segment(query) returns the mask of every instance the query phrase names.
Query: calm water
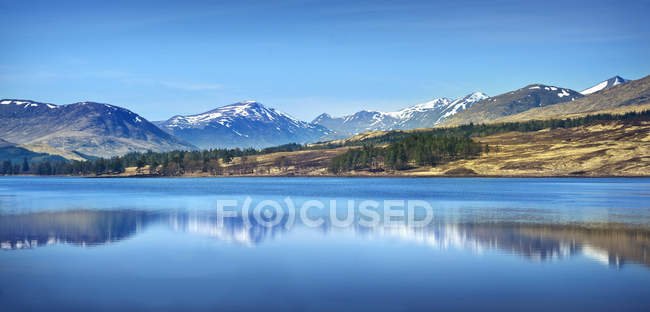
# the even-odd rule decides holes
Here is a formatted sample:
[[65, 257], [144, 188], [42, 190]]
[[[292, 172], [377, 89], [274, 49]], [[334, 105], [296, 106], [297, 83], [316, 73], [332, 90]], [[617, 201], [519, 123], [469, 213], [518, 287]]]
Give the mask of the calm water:
[[[442, 309], [487, 310], [650, 310], [650, 179], [420, 179], [256, 178], [174, 179], [108, 179], [0, 177], [0, 311], [46, 310], [117, 311], [140, 310], [186, 310], [411, 311]], [[357, 219], [343, 227], [327, 222], [315, 227], [284, 217], [271, 227], [244, 220], [250, 212], [240, 207], [247, 199], [254, 206], [268, 199], [282, 204], [281, 211], [290, 211], [286, 197], [297, 207], [313, 199], [331, 205], [334, 200], [337, 213], [344, 213], [347, 201], [424, 200], [432, 206], [434, 219], [426, 226], [416, 228], [398, 224], [365, 226]], [[217, 203], [222, 200], [235, 200], [234, 216], [221, 219]], [[310, 209], [309, 217], [325, 217], [325, 210]]]

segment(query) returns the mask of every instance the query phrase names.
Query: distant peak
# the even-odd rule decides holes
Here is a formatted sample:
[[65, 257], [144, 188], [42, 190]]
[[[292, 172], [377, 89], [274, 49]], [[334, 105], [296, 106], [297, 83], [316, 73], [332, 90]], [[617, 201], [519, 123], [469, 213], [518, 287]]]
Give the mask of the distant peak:
[[621, 83], [629, 81], [629, 80], [623, 78], [617, 75], [607, 80], [608, 82], [617, 83]]
[[[563, 90], [567, 88], [562, 88], [554, 86], [542, 84], [531, 84], [519, 90], [537, 90], [551, 92], [555, 92], [559, 90]], [[508, 92], [510, 93], [514, 93], [514, 91], [512, 92]]]
[[434, 99], [423, 103], [417, 104], [406, 109], [416, 108], [425, 109], [430, 109], [439, 106], [447, 105], [450, 101], [449, 99], [445, 98], [436, 98]]
[[25, 108], [32, 107], [37, 107], [41, 105], [45, 105], [49, 108], [56, 108], [59, 106], [52, 104], [46, 103], [42, 103], [30, 100], [14, 99], [4, 99], [0, 100], [0, 105], [11, 105], [9, 104], [18, 105], [24, 105]]
[[588, 95], [602, 90], [611, 87], [630, 81], [628, 80], [623, 78], [617, 75], [613, 77], [599, 83], [591, 87], [580, 92], [584, 95]]
[[468, 108], [474, 104], [475, 103], [483, 100], [489, 98], [485, 93], [476, 91], [465, 96], [460, 98], [458, 98], [451, 102], [449, 106], [453, 107], [456, 106], [460, 105], [464, 108]]
[[319, 115], [315, 118], [315, 120], [324, 119], [330, 119], [333, 117], [329, 114], [327, 113], [323, 113]]
[[476, 100], [480, 100], [488, 98], [490, 96], [482, 92], [476, 91], [470, 94], [465, 97], [467, 99]]
[[0, 104], [5, 104], [3, 105], [10, 104], [15, 104], [19, 105], [24, 104], [39, 104], [38, 102], [30, 101], [32, 100], [13, 99], [2, 99], [1, 101], [0, 99]]

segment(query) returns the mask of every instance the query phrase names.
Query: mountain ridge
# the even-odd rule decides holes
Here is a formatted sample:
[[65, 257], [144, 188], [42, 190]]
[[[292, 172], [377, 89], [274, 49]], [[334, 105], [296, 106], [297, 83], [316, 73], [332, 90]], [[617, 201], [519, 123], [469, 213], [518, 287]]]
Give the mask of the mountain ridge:
[[362, 110], [353, 114], [337, 117], [333, 117], [325, 112], [317, 117], [311, 122], [322, 125], [336, 132], [330, 139], [338, 139], [368, 131], [382, 131], [404, 129], [409, 129], [431, 127], [441, 122], [459, 112], [470, 107], [475, 103], [489, 97], [481, 92], [473, 92], [465, 96], [458, 98], [453, 101], [447, 98], [436, 98], [430, 101], [406, 107], [400, 110], [392, 112], [387, 112], [372, 110]]
[[68, 151], [74, 151], [93, 156], [110, 157], [136, 151], [165, 151], [175, 149], [191, 149], [195, 147], [166, 133], [139, 115], [125, 108], [109, 104], [93, 102], [80, 102], [62, 105], [57, 105], [29, 100], [9, 99], [2, 99], [0, 103], [0, 131], [3, 139], [23, 145], [44, 143], [51, 147]]
[[290, 115], [255, 101], [242, 101], [219, 107], [202, 113], [190, 115], [177, 115], [165, 121], [155, 121], [154, 124], [169, 133], [203, 148], [232, 148], [236, 147], [243, 148], [247, 147], [260, 148], [291, 143], [308, 143], [316, 141], [325, 135], [329, 134], [329, 130], [321, 126], [298, 120]]
[[597, 113], [604, 112], [604, 113], [613, 112], [623, 113], [645, 107], [650, 108], [650, 75], [640, 79], [628, 81], [593, 93], [571, 102], [564, 102], [533, 109], [494, 120], [494, 122], [516, 121], [553, 118], [575, 114]]
[[475, 123], [482, 123], [497, 119], [506, 116], [522, 112], [536, 107], [540, 107], [555, 104], [561, 102], [571, 101], [585, 96], [571, 89], [535, 83], [537, 84], [530, 84], [521, 88], [479, 101], [467, 109], [460, 111], [437, 125], [440, 126], [448, 126]]
[[579, 92], [584, 95], [588, 95], [620, 84], [630, 81], [631, 80], [625, 79], [623, 78], [617, 75], [613, 77], [603, 81], [593, 86], [582, 91]]

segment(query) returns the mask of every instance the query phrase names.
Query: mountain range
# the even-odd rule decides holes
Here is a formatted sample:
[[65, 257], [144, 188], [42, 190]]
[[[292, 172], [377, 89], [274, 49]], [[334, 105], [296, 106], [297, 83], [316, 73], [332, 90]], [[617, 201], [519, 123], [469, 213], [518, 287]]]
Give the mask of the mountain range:
[[249, 147], [261, 148], [289, 143], [310, 143], [318, 140], [331, 132], [326, 127], [297, 120], [289, 115], [254, 101], [243, 101], [214, 109], [200, 114], [185, 116], [175, 116], [165, 121], [153, 122], [162, 129], [173, 135], [189, 142], [201, 148], [245, 148]]
[[520, 113], [507, 116], [494, 120], [496, 122], [519, 121], [534, 119], [563, 118], [598, 113], [623, 113], [631, 111], [635, 111], [650, 110], [650, 76], [645, 77], [637, 80], [628, 80], [624, 83], [613, 85], [594, 93], [571, 102], [564, 102], [542, 107], [530, 109]]
[[443, 121], [441, 125], [446, 126], [473, 123], [484, 123], [502, 117], [522, 112], [533, 108], [546, 106], [562, 102], [571, 101], [583, 97], [583, 95], [573, 90], [540, 84], [532, 84], [519, 89], [489, 98], [481, 101]]
[[368, 131], [423, 128], [435, 126], [453, 115], [470, 107], [475, 103], [488, 98], [487, 95], [481, 92], [475, 92], [452, 101], [446, 98], [437, 98], [430, 101], [405, 108], [395, 112], [387, 112], [363, 110], [354, 114], [340, 117], [333, 117], [328, 114], [324, 113], [319, 116], [311, 122], [320, 125], [334, 131], [332, 139], [342, 138]]
[[324, 112], [310, 123], [298, 120], [289, 115], [255, 101], [244, 101], [220, 107], [200, 114], [172, 117], [167, 120], [151, 122], [131, 111], [114, 105], [91, 102], [57, 105], [26, 100], [6, 99], [0, 101], [0, 137], [5, 153], [0, 156], [15, 159], [25, 157], [37, 159], [46, 155], [80, 160], [91, 157], [109, 157], [135, 151], [148, 151], [190, 150], [201, 148], [260, 148], [291, 143], [308, 143], [348, 137], [365, 131], [408, 129], [513, 120], [536, 119], [607, 110], [626, 110], [650, 105], [650, 77], [631, 81], [615, 76], [581, 92], [565, 88], [541, 84], [532, 84], [517, 90], [490, 97], [478, 91], [454, 100], [438, 98], [393, 112], [366, 110], [342, 117], [333, 117]]

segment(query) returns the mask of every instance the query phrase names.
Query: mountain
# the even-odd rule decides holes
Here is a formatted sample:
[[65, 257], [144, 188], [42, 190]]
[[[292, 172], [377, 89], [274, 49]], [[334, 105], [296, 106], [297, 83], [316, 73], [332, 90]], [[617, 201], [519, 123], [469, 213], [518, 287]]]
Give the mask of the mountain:
[[202, 148], [245, 148], [249, 147], [260, 148], [291, 143], [308, 143], [317, 141], [325, 135], [330, 134], [329, 130], [322, 126], [300, 121], [286, 114], [255, 101], [243, 101], [214, 109], [201, 114], [185, 116], [175, 116], [165, 121], [155, 122], [160, 128], [178, 137]]
[[392, 130], [399, 120], [397, 113], [392, 113], [377, 111], [362, 110], [354, 114], [340, 117], [333, 117], [328, 114], [321, 114], [312, 121], [312, 123], [320, 125], [334, 131], [330, 138], [340, 138], [371, 130]]
[[479, 92], [475, 92], [447, 103], [443, 102], [432, 103], [430, 102], [404, 109], [399, 112], [401, 121], [400, 121], [398, 129], [403, 129], [424, 128], [431, 127], [440, 123], [461, 111], [471, 107], [475, 103], [488, 98], [486, 94]]
[[475, 92], [452, 101], [446, 98], [438, 98], [428, 102], [411, 106], [395, 112], [368, 111], [366, 110], [358, 112], [354, 114], [340, 117], [333, 117], [327, 114], [320, 114], [312, 123], [321, 125], [334, 131], [337, 138], [345, 137], [368, 131], [376, 131], [420, 128], [431, 127], [443, 121], [457, 113], [470, 107], [475, 103], [488, 98], [488, 96], [480, 92]]
[[560, 103], [543, 107], [528, 110], [524, 112], [499, 119], [496, 121], [518, 121], [534, 119], [564, 118], [570, 115], [579, 115], [601, 113], [622, 113], [633, 111], [650, 110], [650, 76], [645, 77], [637, 80], [631, 80], [625, 83], [613, 86], [574, 101]]
[[479, 101], [470, 107], [453, 115], [439, 124], [442, 126], [447, 126], [474, 123], [482, 123], [492, 121], [502, 117], [519, 113], [531, 109], [551, 105], [562, 102], [573, 101], [585, 96], [573, 90], [540, 84], [533, 84], [517, 90]]
[[119, 155], [134, 151], [144, 152], [148, 150], [157, 151], [165, 151], [177, 149], [194, 149], [195, 147], [166, 133], [142, 117], [126, 109], [112, 105], [92, 102], [85, 102], [63, 105], [56, 105], [26, 100], [5, 99], [0, 101], [0, 135], [3, 139], [20, 144], [26, 145], [35, 144], [45, 144], [49, 147], [82, 153], [87, 155], [105, 157]]
[[584, 95], [588, 95], [616, 85], [624, 83], [630, 81], [618, 76], [616, 76], [601, 82], [596, 85], [593, 86], [580, 92], [580, 93]]

